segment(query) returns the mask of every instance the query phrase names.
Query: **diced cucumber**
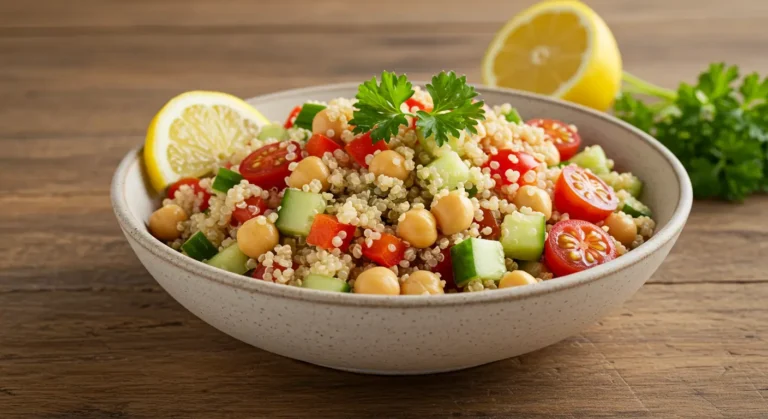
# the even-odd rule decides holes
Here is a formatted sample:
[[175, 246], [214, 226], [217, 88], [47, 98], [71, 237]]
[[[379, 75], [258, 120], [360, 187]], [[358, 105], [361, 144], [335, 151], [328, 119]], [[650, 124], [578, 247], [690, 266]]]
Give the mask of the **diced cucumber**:
[[618, 173], [614, 171], [609, 173], [599, 175], [599, 177], [616, 191], [621, 190], [625, 190], [631, 195], [636, 198], [639, 198], [642, 192], [643, 186], [642, 181], [631, 173]]
[[288, 132], [282, 125], [274, 124], [270, 124], [262, 127], [257, 137], [259, 140], [264, 141], [268, 139], [287, 140], [289, 137]]
[[522, 261], [518, 263], [519, 269], [524, 271], [536, 278], [541, 278], [543, 273], [548, 272], [546, 266], [542, 263], [537, 260], [535, 261]]
[[499, 280], [506, 271], [503, 248], [498, 241], [473, 238], [469, 238], [456, 245], [451, 248], [451, 259], [455, 282], [458, 287], [463, 287], [471, 281], [476, 279], [487, 280]]
[[247, 272], [246, 264], [249, 258], [239, 248], [238, 244], [233, 244], [220, 252], [207, 261], [206, 263], [212, 266], [231, 272], [238, 274], [243, 274]]
[[501, 237], [500, 241], [504, 250], [505, 256], [511, 258], [519, 260], [539, 260], [543, 252], [545, 243], [546, 231], [546, 220], [544, 215], [540, 213], [523, 214], [522, 212], [516, 211], [505, 217], [501, 227]]
[[193, 235], [181, 246], [181, 250], [186, 254], [196, 260], [201, 261], [208, 259], [217, 254], [218, 250], [207, 238], [202, 232], [198, 231]]
[[243, 178], [239, 173], [233, 171], [226, 168], [220, 168], [214, 180], [212, 185], [212, 189], [220, 192], [227, 193], [228, 190], [234, 186], [240, 183]]
[[315, 274], [311, 274], [302, 280], [302, 287], [311, 289], [335, 292], [349, 292], [350, 288], [347, 282], [337, 278]]
[[326, 208], [326, 203], [324, 198], [319, 194], [307, 192], [298, 189], [290, 188], [285, 190], [278, 213], [278, 218], [275, 225], [280, 232], [284, 234], [296, 236], [308, 236], [313, 222], [316, 215], [324, 212]]
[[589, 169], [595, 174], [599, 175], [609, 173], [610, 171], [605, 153], [601, 146], [597, 145], [593, 146], [587, 147], [585, 149], [571, 158], [569, 162], [577, 165], [582, 168]]
[[459, 183], [464, 183], [468, 181], [470, 176], [470, 172], [467, 166], [456, 152], [452, 151], [447, 151], [427, 166], [436, 169], [438, 174], [443, 181], [443, 186], [450, 190], [456, 188]]
[[302, 107], [294, 122], [294, 126], [305, 129], [312, 130], [312, 125], [315, 115], [326, 108], [326, 106], [320, 104], [312, 103], [305, 103]]
[[633, 217], [638, 217], [645, 216], [650, 217], [652, 216], [652, 212], [650, 208], [632, 196], [628, 196], [620, 204], [618, 208], [625, 213]]
[[434, 157], [440, 157], [447, 151], [453, 151], [462, 156], [465, 154], [464, 145], [467, 135], [465, 131], [461, 131], [459, 137], [448, 134], [448, 142], [439, 147], [432, 136], [425, 138], [421, 133], [421, 131], [417, 131], [417, 138], [422, 148]]
[[511, 108], [510, 112], [504, 115], [506, 120], [509, 122], [517, 123], [518, 124], [522, 124], [522, 119], [516, 108]]

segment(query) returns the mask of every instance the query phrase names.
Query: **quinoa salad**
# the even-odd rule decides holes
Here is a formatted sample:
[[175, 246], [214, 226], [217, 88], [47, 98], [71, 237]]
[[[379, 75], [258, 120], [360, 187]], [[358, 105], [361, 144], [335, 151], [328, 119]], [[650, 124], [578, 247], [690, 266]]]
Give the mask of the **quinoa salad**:
[[231, 272], [274, 283], [327, 291], [390, 295], [424, 295], [491, 290], [535, 284], [582, 271], [618, 258], [641, 245], [653, 235], [655, 226], [650, 209], [640, 201], [643, 182], [631, 173], [618, 171], [600, 146], [583, 146], [578, 127], [540, 115], [524, 115], [535, 119], [523, 119], [510, 104], [486, 105], [464, 78], [443, 71], [424, 87], [412, 85], [405, 76], [385, 73], [360, 85], [357, 97], [299, 103], [283, 122], [255, 127], [252, 137], [243, 139], [228, 156], [219, 156], [204, 176], [181, 178], [167, 187], [164, 201], [147, 222], [151, 235], [187, 256]]

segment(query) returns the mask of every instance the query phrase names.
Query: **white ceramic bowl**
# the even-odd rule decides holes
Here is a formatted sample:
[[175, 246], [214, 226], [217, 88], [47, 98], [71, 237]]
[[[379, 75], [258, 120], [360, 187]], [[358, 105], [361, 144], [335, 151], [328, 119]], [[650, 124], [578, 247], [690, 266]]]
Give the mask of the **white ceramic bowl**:
[[[620, 169], [632, 171], [646, 183], [643, 201], [653, 209], [658, 228], [655, 236], [623, 257], [584, 272], [530, 286], [476, 293], [399, 297], [331, 293], [273, 284], [226, 272], [185, 257], [153, 238], [144, 225], [161, 198], [151, 190], [143, 171], [140, 150], [131, 151], [120, 164], [113, 179], [111, 197], [117, 219], [136, 255], [159, 284], [188, 310], [221, 331], [257, 347], [284, 356], [336, 369], [377, 374], [420, 374], [458, 370], [520, 355], [553, 344], [582, 330], [632, 296], [662, 263], [682, 230], [691, 207], [692, 193], [689, 178], [678, 160], [653, 138], [610, 116], [568, 103], [517, 91], [479, 87], [483, 99], [491, 105], [509, 102], [527, 117], [554, 118], [576, 124], [586, 144], [600, 144]], [[249, 100], [271, 120], [283, 120], [293, 107], [309, 99], [322, 100], [355, 96], [357, 84], [352, 83], [286, 91]]]

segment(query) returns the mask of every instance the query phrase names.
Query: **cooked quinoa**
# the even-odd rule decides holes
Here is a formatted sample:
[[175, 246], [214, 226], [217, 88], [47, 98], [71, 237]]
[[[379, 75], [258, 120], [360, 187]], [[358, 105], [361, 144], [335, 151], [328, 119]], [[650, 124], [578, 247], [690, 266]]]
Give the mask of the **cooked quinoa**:
[[[150, 221], [150, 231], [173, 248], [190, 254], [185, 242], [205, 240], [222, 254], [232, 247], [245, 260], [236, 270], [253, 278], [291, 286], [326, 289], [330, 279], [339, 285], [338, 291], [392, 294], [437, 294], [445, 292], [474, 292], [530, 284], [562, 276], [563, 268], [551, 261], [550, 234], [574, 234], [556, 239], [564, 255], [590, 263], [607, 246], [616, 258], [641, 245], [654, 234], [655, 221], [632, 208], [634, 182], [640, 182], [630, 173], [613, 172], [613, 162], [605, 159], [604, 174], [594, 175], [592, 169], [562, 164], [559, 148], [547, 127], [509, 120], [510, 104], [483, 108], [485, 119], [477, 122], [476, 133], [465, 131], [441, 147], [421, 137], [411, 118], [388, 141], [374, 144], [366, 134], [353, 133], [356, 99], [340, 98], [326, 102], [310, 101], [300, 107], [322, 109], [313, 116], [312, 127], [296, 125], [295, 115], [283, 125], [269, 126], [274, 136], [259, 135], [233, 147], [232, 153], [210, 167], [211, 175], [170, 188], [168, 197]], [[597, 194], [612, 197], [617, 203], [591, 224], [596, 230], [576, 242], [577, 234], [560, 228], [576, 218], [561, 206], [559, 187], [566, 169], [573, 172], [576, 190], [582, 181], [598, 186]], [[253, 167], [270, 162], [257, 157], [266, 150], [283, 158], [285, 187], [272, 187], [254, 180]], [[540, 241], [530, 249], [516, 251], [517, 238], [510, 238], [513, 223], [542, 219]], [[486, 247], [499, 250], [499, 272], [483, 273], [485, 261], [478, 261], [476, 276], [467, 275], [457, 264], [472, 264], [472, 259], [456, 260], [457, 254], [478, 258], [477, 251]], [[303, 212], [310, 198], [320, 209], [308, 223], [306, 232], [283, 224], [290, 211]], [[451, 154], [467, 172], [458, 180], [435, 161]], [[431, 109], [434, 101], [428, 92], [415, 86], [412, 100], [422, 108]], [[215, 188], [217, 177], [230, 172], [241, 175], [225, 192]], [[473, 239], [471, 253], [461, 253], [457, 245]], [[364, 141], [369, 154], [357, 155], [353, 148]], [[301, 204], [290, 203], [287, 195], [301, 196]], [[170, 233], [161, 234], [163, 222], [171, 223]], [[401, 108], [406, 112], [416, 111], [404, 103]], [[386, 260], [392, 253], [401, 255], [395, 260]], [[314, 237], [319, 230], [328, 237]], [[527, 167], [523, 174], [514, 167]], [[611, 243], [599, 242], [605, 236]], [[567, 125], [574, 134], [578, 129]]]

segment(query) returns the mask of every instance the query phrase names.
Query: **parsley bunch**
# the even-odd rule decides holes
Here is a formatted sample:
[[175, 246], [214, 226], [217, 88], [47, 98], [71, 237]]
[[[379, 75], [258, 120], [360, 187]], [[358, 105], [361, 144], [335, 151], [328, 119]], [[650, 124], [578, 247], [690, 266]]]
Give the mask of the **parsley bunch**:
[[[682, 83], [676, 91], [659, 88], [628, 74], [624, 75], [625, 88], [613, 107], [617, 116], [655, 137], [678, 157], [690, 175], [695, 197], [700, 198], [714, 198], [739, 201], [756, 192], [768, 190], [768, 78], [762, 79], [755, 73], [747, 75], [736, 88], [739, 72], [736, 66], [727, 67], [724, 63], [715, 63], [700, 75], [696, 85]], [[649, 104], [637, 99], [634, 94], [650, 95], [661, 100]]]
[[420, 110], [414, 114], [401, 111], [401, 105], [414, 95], [414, 91], [406, 76], [384, 71], [381, 75], [381, 82], [377, 81], [375, 77], [360, 85], [356, 96], [357, 104], [350, 124], [355, 126], [354, 133], [370, 132], [373, 143], [382, 140], [388, 141], [393, 136], [397, 135], [400, 125], [409, 125], [406, 116], [418, 117], [416, 125], [426, 139], [433, 136], [439, 147], [447, 142], [450, 136], [459, 137], [461, 129], [475, 134], [478, 121], [485, 119], [482, 101], [473, 102], [473, 98], [478, 95], [474, 88], [466, 83], [466, 76], [459, 77], [453, 72], [442, 72], [432, 78], [431, 82], [425, 86], [433, 99], [434, 107], [431, 111]]

